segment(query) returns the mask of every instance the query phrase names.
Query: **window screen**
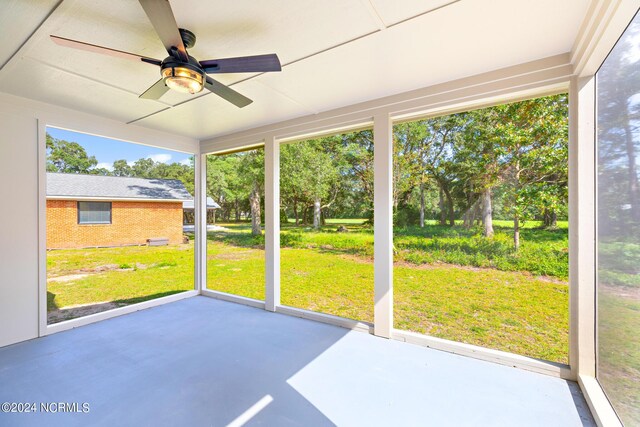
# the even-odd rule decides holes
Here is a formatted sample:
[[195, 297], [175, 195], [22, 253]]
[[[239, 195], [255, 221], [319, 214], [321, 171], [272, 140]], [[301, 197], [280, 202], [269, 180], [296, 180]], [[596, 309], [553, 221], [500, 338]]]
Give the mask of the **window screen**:
[[78, 224], [111, 224], [111, 202], [78, 202]]

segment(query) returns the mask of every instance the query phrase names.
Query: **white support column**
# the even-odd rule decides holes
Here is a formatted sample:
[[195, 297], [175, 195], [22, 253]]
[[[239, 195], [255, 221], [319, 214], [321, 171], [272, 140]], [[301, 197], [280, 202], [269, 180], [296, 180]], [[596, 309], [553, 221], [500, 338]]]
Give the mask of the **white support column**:
[[390, 338], [393, 327], [393, 222], [392, 199], [393, 152], [392, 125], [389, 115], [387, 113], [374, 115], [374, 276], [375, 300], [374, 313], [374, 335]]
[[195, 252], [195, 288], [199, 293], [206, 288], [206, 282], [207, 274], [206, 267], [207, 227], [206, 181], [206, 154], [194, 154], [195, 172], [195, 185], [194, 206], [195, 220], [194, 218], [195, 238], [194, 246]]
[[46, 240], [47, 233], [46, 220], [46, 125], [42, 119], [37, 119], [38, 132], [37, 147], [38, 157], [38, 210], [38, 261], [39, 269], [38, 273], [39, 291], [39, 305], [38, 312], [39, 336], [46, 335], [48, 320], [47, 297], [47, 268], [46, 263], [47, 259]]
[[573, 78], [570, 85], [569, 146], [569, 232], [570, 256], [569, 260], [570, 302], [570, 363], [573, 376], [582, 375], [594, 378], [596, 369], [595, 312], [595, 295], [596, 291], [595, 276], [595, 230], [596, 226], [595, 207], [596, 198], [595, 173], [596, 163], [595, 148], [595, 77]]
[[275, 311], [280, 304], [280, 210], [279, 165], [280, 149], [278, 141], [272, 136], [265, 139], [265, 234], [266, 282], [265, 309], [269, 311]]

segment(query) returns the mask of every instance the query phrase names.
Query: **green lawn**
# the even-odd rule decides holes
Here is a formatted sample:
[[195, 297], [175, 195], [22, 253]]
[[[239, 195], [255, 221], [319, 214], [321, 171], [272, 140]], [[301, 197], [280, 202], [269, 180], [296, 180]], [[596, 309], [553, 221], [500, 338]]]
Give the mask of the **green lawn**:
[[640, 292], [634, 288], [615, 286], [608, 286], [599, 292], [598, 301], [599, 328], [598, 343], [599, 348], [597, 376], [600, 382], [615, 405], [616, 410], [622, 418], [626, 425], [640, 425], [640, 416], [637, 409], [640, 405], [640, 337], [638, 333], [640, 329]]
[[[415, 227], [396, 230], [395, 243], [396, 255], [394, 289], [395, 328], [399, 328], [558, 362], [567, 363], [568, 322], [568, 290], [566, 282], [566, 227], [550, 231], [536, 229], [529, 223], [522, 233], [522, 249], [517, 254], [511, 249], [507, 224], [496, 224], [496, 239], [485, 244], [477, 235], [479, 230], [443, 227], [431, 223], [423, 229]], [[362, 220], [335, 220], [318, 231], [290, 224], [282, 226], [281, 243], [281, 298], [282, 304], [369, 322], [373, 322], [373, 230]], [[82, 305], [96, 306], [96, 310], [112, 308], [108, 303], [124, 305], [193, 288], [193, 243], [175, 246], [49, 251], [47, 260], [49, 277], [49, 308], [54, 322], [86, 313], [76, 307]], [[264, 300], [264, 236], [250, 236], [250, 223], [221, 224], [226, 230], [209, 233], [207, 260], [207, 288], [261, 300]], [[337, 225], [345, 225], [350, 232], [337, 233]], [[56, 281], [55, 276], [67, 276], [63, 281]], [[546, 271], [551, 272], [550, 277], [540, 277]]]
[[88, 314], [173, 294], [194, 288], [194, 259], [193, 244], [176, 246], [156, 247], [141, 246], [117, 248], [55, 250], [47, 252], [47, 287], [49, 324]]

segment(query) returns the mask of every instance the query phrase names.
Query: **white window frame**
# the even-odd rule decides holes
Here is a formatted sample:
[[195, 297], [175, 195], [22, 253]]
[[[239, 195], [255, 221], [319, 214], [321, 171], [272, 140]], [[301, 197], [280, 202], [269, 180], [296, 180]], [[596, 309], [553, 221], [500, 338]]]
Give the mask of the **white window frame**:
[[[195, 174], [197, 178], [203, 169], [197, 140], [191, 138], [173, 135], [125, 124], [102, 118], [29, 101], [25, 101], [27, 105], [16, 107], [32, 113], [37, 119], [38, 125], [38, 263], [38, 333], [40, 337], [148, 308], [199, 295], [201, 286], [202, 270], [207, 267], [203, 260], [203, 247], [206, 243], [206, 231], [202, 233], [203, 227], [195, 226], [194, 275], [194, 289], [179, 293], [94, 314], [53, 324], [48, 324], [47, 313], [46, 226], [46, 133], [48, 127], [56, 128], [105, 137], [131, 143], [157, 147], [193, 155], [195, 160]], [[207, 203], [202, 200], [203, 193], [201, 186], [203, 179], [195, 179], [195, 214], [197, 223], [202, 220], [202, 212]]]
[[[392, 130], [394, 122], [453, 113], [513, 101], [527, 99], [571, 91], [573, 71], [569, 55], [559, 55], [540, 60], [385, 98], [207, 140], [201, 141], [201, 154], [226, 152], [246, 147], [265, 146], [265, 188], [266, 296], [263, 302], [211, 290], [204, 291], [204, 295], [259, 307], [278, 312], [369, 332], [381, 337], [411, 342], [425, 346], [569, 379], [577, 379], [575, 370], [569, 365], [556, 364], [505, 352], [393, 329], [393, 234], [391, 192], [392, 180]], [[325, 135], [334, 134], [370, 127], [374, 129], [374, 255], [374, 324], [280, 305], [279, 246], [279, 144]], [[574, 303], [570, 312], [576, 312]]]

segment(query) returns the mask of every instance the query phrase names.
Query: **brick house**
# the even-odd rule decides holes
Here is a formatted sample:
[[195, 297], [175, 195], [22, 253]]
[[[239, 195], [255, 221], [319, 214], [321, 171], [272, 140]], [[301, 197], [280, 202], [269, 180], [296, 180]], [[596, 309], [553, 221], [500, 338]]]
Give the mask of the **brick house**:
[[133, 178], [75, 174], [47, 173], [46, 200], [47, 249], [116, 246], [146, 244], [148, 239], [165, 238], [172, 244], [181, 243], [183, 238], [183, 202], [194, 199], [179, 180]]

